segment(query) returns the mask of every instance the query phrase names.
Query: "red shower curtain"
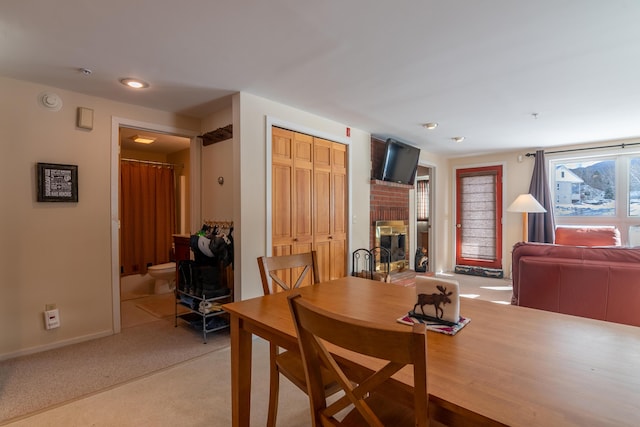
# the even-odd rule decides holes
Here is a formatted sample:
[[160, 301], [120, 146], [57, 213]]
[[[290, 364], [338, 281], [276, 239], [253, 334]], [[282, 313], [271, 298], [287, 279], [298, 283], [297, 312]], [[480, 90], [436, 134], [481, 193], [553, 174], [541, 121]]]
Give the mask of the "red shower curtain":
[[172, 167], [138, 162], [120, 161], [121, 172], [120, 205], [121, 226], [120, 231], [120, 249], [121, 275], [140, 274], [146, 274], [148, 266], [168, 262], [172, 245], [172, 236], [175, 232], [176, 215], [175, 210], [175, 188], [174, 171]]

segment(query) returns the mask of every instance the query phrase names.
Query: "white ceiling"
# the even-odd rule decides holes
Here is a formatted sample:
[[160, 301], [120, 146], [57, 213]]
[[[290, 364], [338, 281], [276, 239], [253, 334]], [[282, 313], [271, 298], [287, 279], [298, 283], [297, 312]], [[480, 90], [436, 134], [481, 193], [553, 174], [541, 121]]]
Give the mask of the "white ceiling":
[[[438, 154], [459, 155], [519, 148], [527, 149], [640, 136], [640, 1], [636, 0], [378, 0], [195, 0], [169, 1], [3, 0], [0, 4], [0, 75], [200, 118], [229, 103], [228, 94], [244, 91], [320, 115], [382, 137], [392, 136]], [[122, 77], [138, 77], [150, 82], [151, 88], [134, 92], [117, 83]], [[420, 126], [426, 122], [439, 122], [437, 130], [427, 131]], [[461, 144], [450, 140], [458, 135], [467, 137]], [[93, 70], [88, 77], [78, 71], [83, 67]]]

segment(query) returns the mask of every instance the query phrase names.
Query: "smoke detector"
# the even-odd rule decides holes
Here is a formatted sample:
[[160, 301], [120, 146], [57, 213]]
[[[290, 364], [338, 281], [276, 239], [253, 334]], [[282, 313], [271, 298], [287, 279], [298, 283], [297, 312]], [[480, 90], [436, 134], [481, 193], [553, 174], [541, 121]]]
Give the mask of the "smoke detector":
[[59, 111], [62, 107], [62, 101], [60, 97], [56, 94], [51, 92], [42, 92], [38, 97], [40, 104], [45, 108], [52, 111]]

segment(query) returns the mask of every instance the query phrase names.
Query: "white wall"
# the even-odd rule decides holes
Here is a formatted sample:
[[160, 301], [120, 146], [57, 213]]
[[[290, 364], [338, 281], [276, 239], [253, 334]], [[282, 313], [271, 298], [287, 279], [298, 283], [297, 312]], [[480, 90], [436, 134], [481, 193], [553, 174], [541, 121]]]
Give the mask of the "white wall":
[[[0, 185], [2, 192], [0, 270], [2, 274], [0, 287], [0, 359], [112, 333], [114, 324], [111, 261], [111, 221], [110, 214], [112, 117], [190, 130], [196, 134], [234, 123], [233, 139], [203, 148], [202, 163], [202, 219], [233, 219], [235, 223], [236, 255], [235, 275], [236, 297], [245, 299], [262, 294], [256, 262], [257, 257], [268, 252], [267, 171], [267, 119], [349, 144], [351, 192], [350, 207], [351, 248], [368, 247], [370, 230], [369, 205], [371, 157], [369, 133], [351, 127], [351, 138], [346, 137], [346, 124], [324, 118], [246, 93], [238, 93], [232, 97], [231, 106], [201, 121], [76, 93], [0, 77], [0, 148], [1, 152]], [[420, 161], [435, 167], [435, 217], [433, 227], [437, 271], [451, 269], [453, 246], [449, 238], [452, 225], [452, 184], [447, 159], [423, 151]], [[79, 204], [39, 203], [35, 201], [35, 166], [37, 162], [69, 163], [79, 165]], [[48, 332], [43, 328], [42, 312], [48, 303], [56, 303], [61, 312], [62, 327]], [[64, 107], [58, 112], [49, 111], [37, 105], [38, 94], [45, 90], [54, 91], [62, 97]], [[94, 108], [94, 130], [86, 131], [75, 128], [76, 106]], [[505, 199], [510, 200], [528, 186], [528, 177], [522, 185], [516, 184], [522, 169], [513, 174], [508, 160]], [[520, 219], [515, 217], [506, 234], [507, 246], [515, 242], [520, 232]], [[451, 166], [482, 161], [475, 159], [453, 159]], [[224, 187], [217, 184], [217, 176], [225, 176]]]
[[[433, 205], [433, 216], [430, 220], [430, 235], [432, 246], [429, 257], [429, 261], [432, 266], [433, 271], [437, 272], [448, 271], [452, 269], [449, 255], [451, 248], [450, 242], [447, 240], [448, 236], [447, 230], [451, 227], [450, 212], [450, 195], [448, 191], [450, 184], [447, 159], [426, 151], [421, 150], [419, 165], [428, 166], [432, 168], [432, 173], [430, 177], [434, 184]], [[413, 255], [415, 252], [415, 244], [410, 259], [411, 265], [413, 269]], [[412, 211], [415, 212], [415, 204], [411, 204]], [[412, 237], [415, 239], [415, 232]]]
[[[233, 170], [234, 166], [233, 157], [233, 138], [210, 145], [202, 147], [201, 158], [201, 190], [202, 216], [203, 220], [217, 220], [224, 221], [233, 220]], [[203, 133], [209, 132], [228, 125], [232, 123], [232, 109], [230, 107], [209, 116], [203, 120]], [[223, 185], [218, 184], [218, 177], [223, 177], [224, 181]], [[197, 231], [201, 224], [194, 224], [195, 228], [193, 232]]]
[[[155, 110], [147, 109], [31, 83], [0, 77], [0, 189], [2, 207], [0, 214], [1, 251], [0, 256], [0, 359], [112, 333], [114, 325], [112, 310], [111, 237], [111, 220], [110, 216], [112, 116], [199, 131], [199, 121]], [[36, 162], [78, 164], [79, 203], [40, 203], [36, 201]], [[49, 111], [38, 105], [38, 95], [45, 90], [56, 92], [63, 100], [63, 108], [57, 112]], [[44, 328], [43, 311], [48, 303], [55, 303], [60, 310], [61, 328], [48, 331]], [[78, 106], [94, 109], [94, 127], [92, 131], [76, 129], [76, 110]]]
[[[202, 148], [202, 168], [201, 172], [202, 180], [202, 218], [205, 220], [212, 220], [227, 221], [233, 219], [233, 144], [231, 139], [223, 141]], [[223, 178], [224, 182], [222, 185], [217, 182], [219, 177]]]
[[[344, 136], [347, 125], [246, 93], [234, 94], [230, 107], [202, 120], [193, 119], [21, 81], [0, 77], [0, 190], [2, 205], [0, 212], [0, 274], [0, 359], [84, 340], [113, 333], [114, 324], [112, 284], [111, 257], [111, 165], [112, 117], [190, 130], [196, 134], [234, 123], [234, 138], [205, 148], [202, 157], [202, 195], [207, 199], [202, 209], [203, 219], [233, 219], [236, 227], [235, 281], [236, 297], [244, 299], [262, 295], [256, 257], [268, 253], [267, 234], [270, 218], [267, 209], [267, 158], [268, 120], [288, 124], [295, 129], [349, 143], [351, 191], [351, 249], [369, 246], [370, 138], [368, 132], [351, 128], [351, 138]], [[526, 157], [521, 164], [517, 160], [518, 152], [448, 159], [422, 151], [420, 162], [435, 168], [435, 213], [432, 228], [436, 271], [450, 271], [454, 265], [454, 168], [498, 162], [504, 164], [504, 208], [518, 195], [527, 191], [534, 160]], [[36, 202], [35, 166], [37, 162], [77, 164], [79, 168], [79, 200], [77, 204]], [[504, 212], [504, 272], [510, 271], [511, 247], [521, 237], [522, 216]], [[56, 303], [61, 312], [62, 327], [46, 332], [42, 317], [45, 304]], [[38, 94], [45, 90], [54, 91], [62, 97], [64, 107], [56, 113], [38, 106]], [[88, 131], [74, 127], [77, 106], [94, 109], [94, 130]], [[225, 184], [220, 188], [216, 177], [225, 176]]]

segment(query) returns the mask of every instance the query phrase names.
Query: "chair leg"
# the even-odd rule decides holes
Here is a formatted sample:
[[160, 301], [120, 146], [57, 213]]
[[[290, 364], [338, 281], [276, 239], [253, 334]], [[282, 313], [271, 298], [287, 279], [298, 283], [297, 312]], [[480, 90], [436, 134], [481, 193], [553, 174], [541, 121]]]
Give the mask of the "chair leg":
[[276, 427], [276, 421], [278, 405], [279, 389], [279, 377], [280, 375], [275, 362], [275, 356], [277, 349], [272, 345], [270, 357], [270, 363], [269, 396], [267, 420], [267, 427]]

